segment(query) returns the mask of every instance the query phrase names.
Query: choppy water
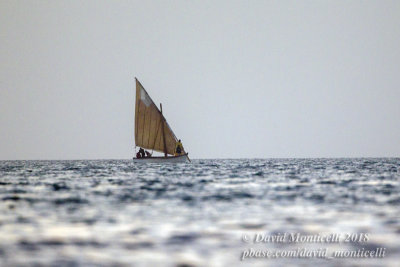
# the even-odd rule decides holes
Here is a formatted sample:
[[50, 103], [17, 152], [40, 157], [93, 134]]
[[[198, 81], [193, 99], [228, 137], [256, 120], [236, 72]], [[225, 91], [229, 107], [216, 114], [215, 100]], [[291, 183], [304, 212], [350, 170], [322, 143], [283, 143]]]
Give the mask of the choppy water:
[[[195, 160], [190, 164], [135, 164], [128, 160], [62, 161], [0, 161], [0, 262], [2, 266], [234, 266], [277, 266], [321, 264], [332, 266], [354, 265], [367, 266], [399, 266], [400, 254], [400, 159], [283, 159], [245, 160]], [[309, 247], [348, 250], [366, 248], [386, 247], [386, 257], [377, 259], [270, 259], [262, 258], [240, 260], [245, 250], [256, 249], [292, 249]], [[369, 235], [368, 242], [309, 244], [270, 243], [254, 244], [252, 238], [259, 233], [266, 236], [288, 233], [316, 234], [337, 233], [365, 233]], [[244, 235], [250, 239], [243, 242]]]

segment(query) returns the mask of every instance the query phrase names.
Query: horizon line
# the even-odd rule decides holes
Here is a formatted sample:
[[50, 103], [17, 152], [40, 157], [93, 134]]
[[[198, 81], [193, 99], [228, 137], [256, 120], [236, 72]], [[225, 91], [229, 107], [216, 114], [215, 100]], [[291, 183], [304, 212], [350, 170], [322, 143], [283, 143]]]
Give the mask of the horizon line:
[[[284, 159], [373, 159], [396, 158], [400, 158], [400, 156], [338, 156], [328, 157], [325, 156], [321, 157], [267, 157], [263, 158], [259, 157], [251, 157], [247, 158], [243, 157], [237, 158], [224, 158], [220, 157], [214, 158], [192, 158], [192, 160], [247, 160], [251, 160]], [[85, 158], [87, 159], [81, 158], [75, 159], [0, 159], [0, 161], [89, 161], [110, 160], [131, 160], [134, 158]]]

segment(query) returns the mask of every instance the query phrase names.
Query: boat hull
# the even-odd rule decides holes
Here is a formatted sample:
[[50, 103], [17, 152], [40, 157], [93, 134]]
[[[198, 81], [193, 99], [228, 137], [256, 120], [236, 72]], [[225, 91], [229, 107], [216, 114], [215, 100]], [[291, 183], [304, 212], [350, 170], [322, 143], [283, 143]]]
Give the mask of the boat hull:
[[137, 158], [133, 158], [133, 162], [136, 163], [182, 163], [189, 162], [188, 154], [184, 154], [184, 155], [175, 156], [165, 157], [153, 157]]

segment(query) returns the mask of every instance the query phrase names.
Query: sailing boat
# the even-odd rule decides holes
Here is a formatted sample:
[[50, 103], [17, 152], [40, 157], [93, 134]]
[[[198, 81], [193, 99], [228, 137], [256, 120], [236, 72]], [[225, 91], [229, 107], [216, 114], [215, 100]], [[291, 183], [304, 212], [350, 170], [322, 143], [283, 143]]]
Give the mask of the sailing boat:
[[162, 112], [162, 107], [161, 103], [159, 110], [149, 95], [137, 78], [135, 78], [136, 82], [136, 93], [135, 116], [135, 145], [143, 148], [164, 153], [164, 157], [149, 157], [133, 158], [133, 162], [158, 163], [170, 162], [174, 163], [191, 161], [183, 148], [179, 155], [175, 155], [175, 147], [178, 140], [177, 139], [171, 128], [168, 124]]

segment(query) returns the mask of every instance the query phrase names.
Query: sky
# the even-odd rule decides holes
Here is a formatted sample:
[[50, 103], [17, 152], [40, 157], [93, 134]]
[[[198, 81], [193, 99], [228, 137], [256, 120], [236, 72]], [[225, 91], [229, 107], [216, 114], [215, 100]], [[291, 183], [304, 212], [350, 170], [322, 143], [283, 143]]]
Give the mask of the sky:
[[322, 157], [400, 157], [400, 1], [180, 1], [30, 1], [0, 0], [0, 160], [23, 159], [130, 159], [134, 154], [134, 122], [135, 76], [139, 79], [155, 103], [163, 103], [163, 112], [169, 124], [192, 158], [271, 158]]

